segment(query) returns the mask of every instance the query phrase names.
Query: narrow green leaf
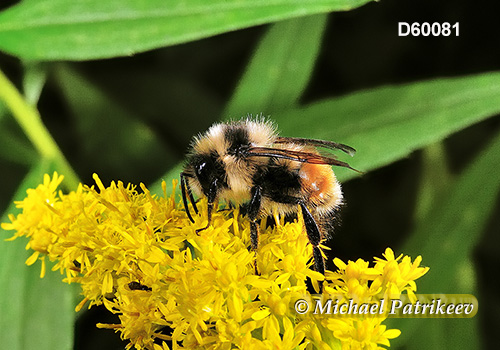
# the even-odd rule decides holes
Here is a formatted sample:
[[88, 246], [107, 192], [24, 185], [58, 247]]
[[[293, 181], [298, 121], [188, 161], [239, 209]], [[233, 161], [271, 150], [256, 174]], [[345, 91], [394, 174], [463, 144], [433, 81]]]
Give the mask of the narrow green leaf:
[[[428, 213], [427, 217], [422, 220], [411, 236], [411, 240], [401, 249], [404, 253], [413, 256], [422, 255], [425, 266], [430, 266], [430, 270], [418, 283], [418, 293], [473, 293], [475, 289], [475, 279], [473, 267], [471, 261], [473, 250], [478, 242], [480, 237], [491, 214], [500, 189], [500, 174], [497, 169], [500, 162], [500, 135], [498, 135], [486, 150], [479, 155], [476, 159], [453, 184], [447, 196], [438, 201]], [[427, 319], [420, 319], [408, 320], [399, 319], [391, 321], [392, 326], [401, 330], [402, 334], [398, 342], [405, 343], [411, 348], [418, 348], [418, 339], [428, 339], [421, 334], [427, 334], [428, 328], [440, 322], [433, 320], [431, 324]], [[477, 345], [478, 329], [476, 319], [461, 319], [459, 320], [440, 320], [446, 327], [447, 337], [456, 337], [466, 343]], [[461, 325], [460, 332], [452, 331], [449, 326], [449, 322], [465, 322], [466, 326]]]
[[79, 182], [78, 177], [68, 162], [42, 121], [38, 110], [27, 102], [10, 80], [0, 70], [0, 98], [10, 110], [16, 121], [23, 130], [35, 148], [44, 159], [54, 160], [57, 163], [59, 171], [65, 174], [66, 178], [65, 185], [75, 188]]
[[315, 15], [281, 22], [273, 25], [260, 42], [223, 115], [223, 119], [238, 118], [250, 114], [257, 115], [261, 113], [268, 114], [293, 107], [301, 96], [308, 82], [321, 45], [322, 36], [326, 25], [327, 15]]
[[0, 118], [0, 158], [7, 160], [16, 164], [20, 164], [28, 166], [32, 165], [39, 157], [27, 139], [22, 137], [22, 135], [17, 134], [17, 130], [13, 130], [13, 126]]
[[83, 158], [88, 159], [92, 158], [93, 171], [99, 172], [103, 169], [112, 169], [113, 172], [126, 174], [130, 177], [136, 176], [139, 170], [143, 171], [154, 164], [161, 164], [172, 160], [173, 151], [165, 150], [166, 146], [162, 144], [153, 129], [131, 114], [105, 95], [102, 91], [76, 72], [63, 65], [59, 65], [55, 71], [55, 76], [66, 98], [74, 116], [76, 128], [81, 139]]
[[422, 155], [423, 157], [422, 172], [420, 175], [420, 183], [418, 197], [416, 202], [415, 217], [415, 221], [418, 222], [425, 219], [434, 204], [435, 199], [445, 194], [452, 180], [452, 176], [449, 172], [446, 162], [446, 154], [443, 141], [435, 144], [432, 144], [423, 149]]
[[15, 123], [9, 114], [7, 109], [4, 104], [0, 100], [0, 158], [16, 164], [30, 165], [34, 163], [38, 156], [32, 146], [23, 134], [21, 129], [16, 127]]
[[[2, 102], [0, 103], [0, 157], [15, 163], [31, 166], [38, 158], [37, 154], [27, 138], [22, 134], [22, 130], [14, 125], [12, 118], [3, 118], [3, 116], [8, 114]], [[41, 69], [39, 65], [30, 64], [25, 71], [24, 80], [24, 92], [27, 102], [32, 105], [36, 105], [42, 88], [45, 81], [45, 72]]]
[[32, 105], [36, 106], [40, 97], [41, 93], [46, 81], [47, 77], [47, 72], [43, 64], [36, 62], [29, 62], [25, 64], [25, 71], [23, 79], [24, 96], [27, 102]]
[[[15, 127], [13, 118], [4, 118], [8, 113], [3, 102], [0, 102], [0, 157], [15, 163], [32, 166], [38, 157], [33, 147], [22, 133], [21, 129]], [[29, 65], [24, 76], [24, 90], [27, 102], [34, 106], [38, 100], [40, 92], [45, 80], [45, 75], [38, 65]]]
[[[421, 254], [426, 265], [431, 267], [429, 273], [419, 282], [419, 291], [427, 293], [454, 293], [454, 285], [463, 285], [463, 278], [468, 275], [469, 267], [466, 263], [469, 261], [470, 255], [480, 236], [492, 210], [500, 188], [500, 173], [497, 168], [500, 163], [500, 134], [485, 152], [480, 155], [467, 169], [454, 184], [448, 196], [440, 200], [416, 229], [412, 235], [412, 239], [403, 249], [406, 253], [414, 255]], [[427, 237], [421, 241], [419, 237]]]
[[[40, 263], [30, 267], [25, 265], [25, 261], [31, 253], [25, 250], [26, 239], [19, 238], [13, 241], [4, 241], [13, 234], [0, 229], [0, 283], [3, 287], [0, 296], [0, 342], [3, 348], [11, 350], [28, 350], [71, 349], [73, 345], [73, 331], [75, 315], [74, 309], [75, 305], [73, 289], [62, 282], [62, 276], [57, 273], [51, 272], [49, 266], [45, 278], [40, 279]], [[45, 162], [41, 162], [31, 170], [22, 183], [14, 197], [17, 201], [23, 199], [26, 195], [26, 189], [36, 187], [43, 179], [43, 174], [51, 171], [55, 165]], [[5, 213], [17, 214], [19, 210], [12, 203]], [[9, 222], [7, 215], [3, 215], [0, 222]]]
[[[296, 108], [272, 115], [271, 119], [277, 122], [282, 135], [323, 139], [345, 143], [357, 149], [357, 153], [353, 158], [340, 154], [341, 159], [347, 161], [355, 168], [364, 172], [378, 168], [408, 156], [412, 151], [441, 140], [455, 132], [500, 112], [500, 73], [486, 73], [477, 75], [457, 78], [439, 79], [390, 87], [383, 87], [351, 94], [346, 96], [312, 104], [303, 108]], [[348, 169], [336, 168], [335, 171], [340, 180], [343, 182], [360, 175]], [[164, 178], [169, 179], [180, 168], [178, 167]], [[155, 189], [159, 189], [157, 182]]]
[[7, 110], [8, 110], [6, 106], [4, 101], [0, 100], [0, 122], [5, 119], [5, 118], [7, 114]]
[[[342, 160], [346, 160], [355, 168], [365, 172], [388, 164], [405, 157], [415, 150], [443, 139], [455, 132], [500, 112], [500, 73], [495, 72], [463, 77], [439, 79], [396, 86], [384, 87], [350, 94], [346, 96], [312, 104], [304, 108], [287, 111], [271, 116], [277, 122], [283, 135], [319, 138], [345, 143], [357, 149], [355, 157], [351, 159], [342, 155]], [[337, 168], [336, 173], [342, 181], [359, 175], [355, 172], [342, 168]]]
[[234, 30], [296, 17], [333, 11], [345, 11], [361, 6], [371, 0], [311, 0], [307, 1], [289, 0], [217, 0], [213, 1], [195, 0], [171, 0], [167, 2], [162, 0], [82, 0], [78, 1], [58, 0], [22, 2], [0, 13], [0, 49], [25, 59], [38, 60], [54, 60], [66, 59], [79, 60], [101, 58], [132, 54], [143, 51], [194, 40]]

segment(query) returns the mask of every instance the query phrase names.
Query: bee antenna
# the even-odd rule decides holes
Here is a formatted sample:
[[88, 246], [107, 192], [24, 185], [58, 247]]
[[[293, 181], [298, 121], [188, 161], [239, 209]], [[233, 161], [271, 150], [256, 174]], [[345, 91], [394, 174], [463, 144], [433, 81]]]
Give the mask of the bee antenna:
[[184, 208], [189, 219], [192, 223], [196, 223], [195, 222], [191, 215], [188, 204], [187, 199], [188, 195], [191, 203], [196, 213], [198, 213], [198, 211], [188, 183], [187, 184], [186, 176], [188, 176], [184, 173], [180, 173], [181, 185], [181, 190]]

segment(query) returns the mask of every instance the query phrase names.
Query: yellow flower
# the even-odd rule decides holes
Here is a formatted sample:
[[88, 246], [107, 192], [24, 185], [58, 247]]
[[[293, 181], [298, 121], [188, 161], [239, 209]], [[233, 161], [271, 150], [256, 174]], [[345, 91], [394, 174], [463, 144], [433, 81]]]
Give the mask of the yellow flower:
[[400, 331], [395, 329], [386, 330], [386, 326], [381, 325], [381, 318], [371, 318], [361, 319], [357, 319], [329, 319], [327, 323], [327, 328], [333, 331], [334, 336], [340, 340], [342, 344], [342, 349], [385, 349], [378, 345], [390, 346], [389, 339], [397, 338], [400, 334]]
[[[323, 295], [340, 294], [345, 301], [353, 297], [368, 301], [378, 300], [379, 295], [407, 293], [412, 296], [416, 288], [414, 280], [426, 273], [428, 268], [420, 268], [420, 256], [413, 263], [409, 257], [397, 257], [388, 247], [382, 259], [375, 258], [375, 266], [361, 259], [346, 263], [334, 258], [338, 271], [327, 271], [325, 276], [311, 270], [312, 248], [305, 233], [302, 220], [287, 223], [281, 218], [276, 218], [277, 225], [269, 228], [262, 219], [260, 245], [257, 253], [250, 250], [250, 229], [248, 220], [240, 218], [238, 209], [217, 211], [209, 228], [199, 233], [195, 230], [206, 223], [206, 202], [202, 199], [199, 204], [201, 212], [193, 225], [175, 198], [175, 193], [168, 197], [163, 182], [163, 196], [152, 195], [142, 183], [140, 193], [135, 186], [113, 181], [107, 188], [94, 174], [95, 186], [82, 185], [68, 195], [56, 191], [63, 178], [55, 173], [52, 178], [46, 174], [42, 185], [27, 191], [27, 197], [16, 205], [23, 210], [17, 217], [9, 216], [11, 223], [2, 223], [2, 229], [14, 231], [13, 238], [24, 236], [29, 238], [28, 248], [35, 251], [27, 261], [30, 265], [41, 259], [43, 275], [45, 257], [56, 262], [55, 268], [63, 272], [67, 283], [79, 283], [82, 288], [83, 299], [77, 308], [102, 304], [110, 311], [119, 315], [120, 323], [114, 325], [98, 324], [102, 328], [109, 328], [121, 333], [121, 337], [130, 341], [128, 348], [161, 350], [170, 349], [350, 349], [375, 349], [389, 345], [389, 340], [399, 336], [399, 330], [387, 330], [383, 323], [385, 317], [325, 318], [297, 314], [293, 304], [298, 298], [311, 297], [306, 281], [310, 280], [315, 288], [323, 281]], [[255, 275], [254, 260], [261, 274]]]
[[411, 302], [415, 302], [416, 298], [414, 293], [416, 290], [416, 285], [414, 281], [424, 275], [430, 269], [427, 267], [419, 267], [422, 259], [419, 255], [412, 264], [411, 258], [402, 254], [396, 258], [393, 251], [388, 247], [383, 255], [386, 259], [375, 258], [376, 263], [375, 268], [379, 273], [373, 284], [374, 286], [385, 285], [385, 294], [394, 297], [398, 297], [405, 290], [409, 296]]

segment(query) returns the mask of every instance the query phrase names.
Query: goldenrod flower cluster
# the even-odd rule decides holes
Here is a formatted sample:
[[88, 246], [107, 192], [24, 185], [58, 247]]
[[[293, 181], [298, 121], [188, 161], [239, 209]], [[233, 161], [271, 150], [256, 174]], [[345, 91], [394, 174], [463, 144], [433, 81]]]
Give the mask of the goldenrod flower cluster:
[[[42, 260], [42, 277], [45, 272], [45, 260], [55, 261], [54, 270], [60, 270], [65, 276], [64, 282], [81, 284], [83, 299], [76, 309], [103, 303], [109, 311], [119, 315], [120, 324], [97, 326], [113, 329], [130, 341], [128, 348], [161, 350], [166, 349], [380, 349], [400, 334], [399, 330], [387, 330], [382, 323], [386, 317], [315, 317], [297, 314], [293, 306], [295, 299], [310, 295], [306, 283], [307, 278], [318, 291], [318, 283], [323, 283], [323, 293], [341, 294], [347, 299], [354, 295], [364, 300], [385, 294], [398, 295], [404, 291], [411, 295], [416, 289], [415, 280], [427, 272], [427, 268], [419, 267], [420, 257], [412, 263], [409, 257], [395, 257], [391, 249], [387, 249], [382, 260], [377, 258], [373, 267], [361, 259], [345, 263], [338, 259], [333, 260], [339, 271], [326, 273], [326, 278], [311, 269], [312, 248], [304, 231], [302, 221], [287, 223], [276, 217], [278, 224], [271, 227], [262, 222], [260, 244], [257, 252], [250, 251], [250, 230], [248, 221], [239, 217], [238, 210], [220, 210], [214, 214], [211, 226], [198, 234], [195, 229], [207, 225], [203, 201], [198, 205], [202, 212], [192, 225], [173, 194], [168, 196], [163, 182], [164, 196], [152, 195], [142, 183], [140, 193], [135, 186], [116, 182], [106, 188], [95, 174], [96, 187], [80, 185], [76, 191], [66, 194], [56, 191], [63, 178], [54, 173], [53, 177], [45, 175], [43, 183], [35, 189], [29, 189], [25, 200], [15, 203], [23, 211], [16, 217], [10, 216], [11, 223], [2, 223], [2, 229], [15, 231], [14, 237], [26, 236], [30, 239], [27, 248], [34, 250], [27, 264]], [[259, 275], [255, 273], [254, 262], [256, 258]]]

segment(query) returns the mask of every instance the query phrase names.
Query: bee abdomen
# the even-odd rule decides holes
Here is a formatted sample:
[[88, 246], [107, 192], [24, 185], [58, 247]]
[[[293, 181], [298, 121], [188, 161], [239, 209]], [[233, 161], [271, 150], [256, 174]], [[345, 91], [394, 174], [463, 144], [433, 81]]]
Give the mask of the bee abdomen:
[[304, 194], [306, 201], [315, 207], [323, 207], [330, 208], [338, 206], [342, 203], [342, 194], [340, 186], [330, 166], [326, 165], [312, 164], [304, 164], [299, 171], [302, 191]]

